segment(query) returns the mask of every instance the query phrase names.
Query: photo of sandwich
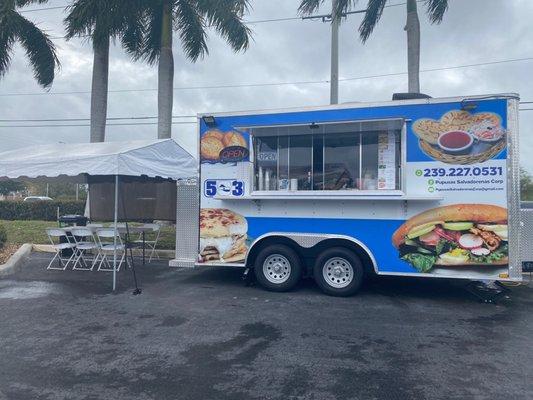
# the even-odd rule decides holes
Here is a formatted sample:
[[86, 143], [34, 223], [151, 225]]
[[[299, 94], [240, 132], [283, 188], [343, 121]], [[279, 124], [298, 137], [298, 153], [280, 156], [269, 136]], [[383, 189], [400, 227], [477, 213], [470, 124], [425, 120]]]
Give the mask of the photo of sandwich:
[[213, 163], [219, 162], [221, 159], [221, 154], [224, 149], [236, 146], [248, 149], [247, 141], [241, 133], [234, 131], [223, 132], [218, 129], [210, 129], [203, 134], [200, 141], [200, 152], [201, 160], [206, 162]]
[[419, 148], [427, 155], [433, 159], [446, 163], [463, 165], [484, 162], [498, 155], [506, 146], [505, 140], [506, 132], [502, 125], [502, 118], [497, 114], [490, 112], [480, 112], [473, 114], [463, 110], [451, 110], [446, 113], [438, 120], [426, 118], [416, 120], [412, 126], [413, 133], [419, 138]]
[[488, 268], [492, 266], [504, 266], [508, 264], [508, 227], [507, 222], [508, 216], [507, 209], [496, 205], [478, 204], [455, 204], [427, 210], [411, 218], [398, 228], [392, 237], [392, 244], [399, 250], [400, 258], [413, 266], [418, 272], [427, 273], [437, 266], [446, 268], [472, 266], [483, 268]]
[[246, 242], [247, 238], [248, 225], [246, 220], [243, 216], [228, 209], [212, 208], [204, 208], [200, 210], [200, 235], [199, 262], [227, 263], [232, 263], [244, 261], [247, 251], [247, 246]]

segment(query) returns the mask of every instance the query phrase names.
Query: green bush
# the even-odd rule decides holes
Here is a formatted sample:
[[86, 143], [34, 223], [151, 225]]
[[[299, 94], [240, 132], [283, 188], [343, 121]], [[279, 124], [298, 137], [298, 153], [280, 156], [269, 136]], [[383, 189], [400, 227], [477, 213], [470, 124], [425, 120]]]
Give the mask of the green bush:
[[4, 246], [7, 240], [7, 234], [6, 230], [3, 225], [0, 225], [0, 249]]
[[0, 201], [0, 220], [30, 220], [57, 221], [58, 208], [59, 206], [59, 215], [72, 214], [84, 215], [85, 201], [48, 201], [32, 202], [10, 201]]

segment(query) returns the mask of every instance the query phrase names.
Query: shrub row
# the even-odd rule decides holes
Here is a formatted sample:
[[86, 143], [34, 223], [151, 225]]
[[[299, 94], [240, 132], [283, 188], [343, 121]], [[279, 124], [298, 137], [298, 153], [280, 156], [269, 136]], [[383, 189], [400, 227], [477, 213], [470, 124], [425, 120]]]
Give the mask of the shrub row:
[[84, 215], [85, 201], [50, 201], [32, 202], [10, 201], [0, 201], [0, 220], [34, 220], [53, 221], [57, 220], [57, 210], [59, 206], [59, 215], [72, 214]]

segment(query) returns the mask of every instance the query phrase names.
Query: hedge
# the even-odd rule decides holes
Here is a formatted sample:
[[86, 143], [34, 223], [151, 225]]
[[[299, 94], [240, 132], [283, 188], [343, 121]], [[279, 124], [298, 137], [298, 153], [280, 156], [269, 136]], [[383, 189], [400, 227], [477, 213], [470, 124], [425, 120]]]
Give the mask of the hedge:
[[7, 232], [3, 225], [0, 225], [0, 249], [2, 249], [5, 244], [7, 240]]
[[83, 215], [85, 208], [85, 201], [46, 201], [32, 202], [10, 201], [0, 201], [0, 220], [32, 220], [55, 221], [57, 220], [57, 210], [59, 206], [59, 215], [74, 214]]

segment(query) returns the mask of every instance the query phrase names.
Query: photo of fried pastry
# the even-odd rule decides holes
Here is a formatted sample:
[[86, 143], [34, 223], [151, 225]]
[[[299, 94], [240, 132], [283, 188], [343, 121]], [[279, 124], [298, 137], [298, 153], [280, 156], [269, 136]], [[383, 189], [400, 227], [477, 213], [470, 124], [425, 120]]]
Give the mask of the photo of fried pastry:
[[425, 118], [416, 120], [412, 126], [412, 130], [419, 139], [419, 147], [424, 153], [433, 159], [446, 163], [463, 165], [484, 162], [498, 155], [506, 146], [505, 136], [506, 132], [502, 125], [502, 120], [499, 115], [491, 112], [480, 112], [473, 114], [463, 110], [451, 110], [446, 113], [438, 120]]
[[246, 243], [247, 239], [248, 224], [246, 220], [243, 216], [228, 209], [214, 208], [204, 208], [200, 210], [200, 238], [199, 261], [207, 263], [235, 263], [244, 261], [248, 248]]
[[508, 215], [507, 209], [496, 205], [480, 204], [454, 204], [424, 211], [408, 220], [396, 230], [392, 237], [392, 243], [399, 251], [400, 258], [413, 266], [420, 273], [430, 273], [435, 267], [446, 268], [454, 268], [475, 267], [482, 271], [487, 268], [508, 265], [508, 227], [507, 223]]
[[222, 141], [215, 136], [205, 136], [201, 138], [200, 148], [201, 156], [202, 160], [206, 160], [217, 161], [220, 157], [220, 153], [224, 148]]
[[212, 163], [220, 162], [221, 152], [226, 148], [236, 146], [248, 149], [247, 141], [242, 134], [234, 130], [223, 132], [218, 129], [210, 129], [201, 136], [200, 145], [200, 151], [201, 161]]
[[245, 147], [246, 149], [247, 145], [247, 144], [243, 136], [243, 135], [238, 132], [232, 131], [230, 131], [225, 133], [223, 138], [222, 141], [225, 147], [236, 146]]

